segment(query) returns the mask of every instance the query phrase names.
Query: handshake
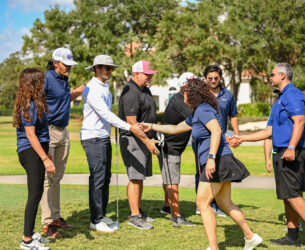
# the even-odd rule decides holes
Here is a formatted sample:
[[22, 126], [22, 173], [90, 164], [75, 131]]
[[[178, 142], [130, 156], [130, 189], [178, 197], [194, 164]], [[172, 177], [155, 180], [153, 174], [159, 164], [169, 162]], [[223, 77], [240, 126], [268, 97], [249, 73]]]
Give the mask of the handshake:
[[236, 135], [235, 135], [231, 137], [226, 136], [225, 138], [230, 147], [235, 148], [236, 148], [243, 142], [240, 136]]

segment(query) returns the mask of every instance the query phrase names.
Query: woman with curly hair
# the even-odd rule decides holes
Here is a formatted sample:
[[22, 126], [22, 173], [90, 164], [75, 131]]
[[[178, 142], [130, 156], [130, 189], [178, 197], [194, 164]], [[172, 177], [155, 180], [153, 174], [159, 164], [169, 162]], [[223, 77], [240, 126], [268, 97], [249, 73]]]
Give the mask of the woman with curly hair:
[[239, 182], [250, 175], [246, 168], [240, 161], [235, 158], [226, 141], [220, 126], [221, 119], [219, 114], [217, 99], [211, 91], [211, 87], [205, 82], [199, 79], [190, 79], [182, 90], [184, 97], [184, 101], [194, 112], [184, 121], [176, 125], [163, 125], [142, 123], [144, 130], [153, 130], [169, 134], [177, 134], [192, 130], [192, 135], [196, 140], [196, 149], [198, 164], [200, 167], [200, 182], [198, 187], [196, 204], [200, 211], [205, 230], [208, 238], [209, 246], [207, 249], [218, 249], [216, 233], [216, 218], [211, 206], [211, 201], [215, 198], [219, 206], [239, 225], [243, 232], [245, 237], [245, 243], [244, 250], [252, 249], [262, 242], [262, 238], [258, 235], [253, 233], [249, 227], [242, 212], [231, 200], [231, 182]]
[[24, 232], [23, 239], [20, 244], [20, 248], [25, 249], [37, 249], [41, 250], [50, 249], [49, 247], [45, 247], [42, 243], [49, 242], [38, 233], [34, 233], [35, 221], [39, 203], [43, 192], [43, 186], [44, 182], [45, 170], [49, 173], [55, 173], [55, 167], [52, 161], [48, 156], [48, 151], [50, 138], [49, 136], [47, 115], [48, 109], [45, 100], [45, 95], [43, 90], [44, 82], [44, 74], [41, 70], [34, 68], [27, 68], [19, 75], [19, 85], [14, 108], [13, 119], [13, 126], [16, 127], [17, 137], [17, 151], [20, 162], [27, 174], [28, 198], [25, 210], [24, 223]]

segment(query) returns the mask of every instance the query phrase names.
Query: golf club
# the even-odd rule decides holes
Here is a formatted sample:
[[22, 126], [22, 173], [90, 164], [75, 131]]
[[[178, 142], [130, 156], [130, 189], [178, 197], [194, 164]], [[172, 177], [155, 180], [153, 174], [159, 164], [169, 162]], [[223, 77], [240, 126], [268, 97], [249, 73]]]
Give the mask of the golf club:
[[115, 128], [115, 140], [116, 158], [116, 214], [117, 220], [113, 222], [110, 226], [112, 229], [117, 230], [120, 228], [119, 217], [118, 197], [118, 130], [116, 126]]

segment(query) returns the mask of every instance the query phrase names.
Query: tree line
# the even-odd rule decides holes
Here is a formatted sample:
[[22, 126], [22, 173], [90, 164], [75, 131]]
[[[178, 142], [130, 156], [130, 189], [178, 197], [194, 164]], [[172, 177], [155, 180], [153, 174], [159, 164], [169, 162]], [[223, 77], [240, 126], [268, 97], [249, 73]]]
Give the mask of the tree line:
[[246, 72], [250, 76], [253, 89], [253, 97], [255, 101], [262, 101], [270, 95], [270, 87], [267, 83], [270, 72], [276, 62], [288, 62], [293, 66], [295, 74], [294, 83], [305, 91], [305, 74], [303, 69], [305, 65], [305, 0], [299, 0], [200, 0], [191, 2], [171, 0], [74, 0], [75, 8], [69, 11], [64, 11], [57, 4], [44, 12], [44, 21], [39, 19], [35, 20], [29, 34], [24, 36], [22, 50], [11, 55], [0, 64], [0, 109], [11, 109], [13, 104], [17, 87], [17, 80], [19, 72], [27, 66], [36, 66], [45, 69], [47, 61], [51, 59], [52, 51], [58, 47], [68, 47], [73, 51], [75, 59], [79, 64], [73, 69], [69, 79], [71, 85], [76, 86], [89, 80], [91, 74], [83, 68], [92, 64], [94, 57], [99, 54], [107, 54], [112, 56], [116, 64], [121, 65], [115, 72], [113, 77], [119, 86], [125, 84], [133, 63], [141, 59], [148, 59], [159, 72], [154, 79], [153, 84], [165, 84], [167, 79], [175, 73], [181, 74], [186, 71], [190, 71], [200, 76], [207, 65], [215, 63], [223, 66], [228, 75], [230, 80], [224, 84], [229, 85], [236, 99], [242, 79], [242, 74]]

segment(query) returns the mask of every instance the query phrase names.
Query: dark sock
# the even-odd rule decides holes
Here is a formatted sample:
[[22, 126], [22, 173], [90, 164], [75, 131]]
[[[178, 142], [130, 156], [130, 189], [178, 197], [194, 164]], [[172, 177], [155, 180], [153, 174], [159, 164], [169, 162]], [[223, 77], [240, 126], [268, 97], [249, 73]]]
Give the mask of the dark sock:
[[299, 239], [298, 230], [298, 228], [288, 228], [288, 236], [291, 240], [295, 241]]
[[24, 240], [22, 241], [26, 244], [30, 244], [33, 240], [33, 239], [29, 241], [26, 241]]

